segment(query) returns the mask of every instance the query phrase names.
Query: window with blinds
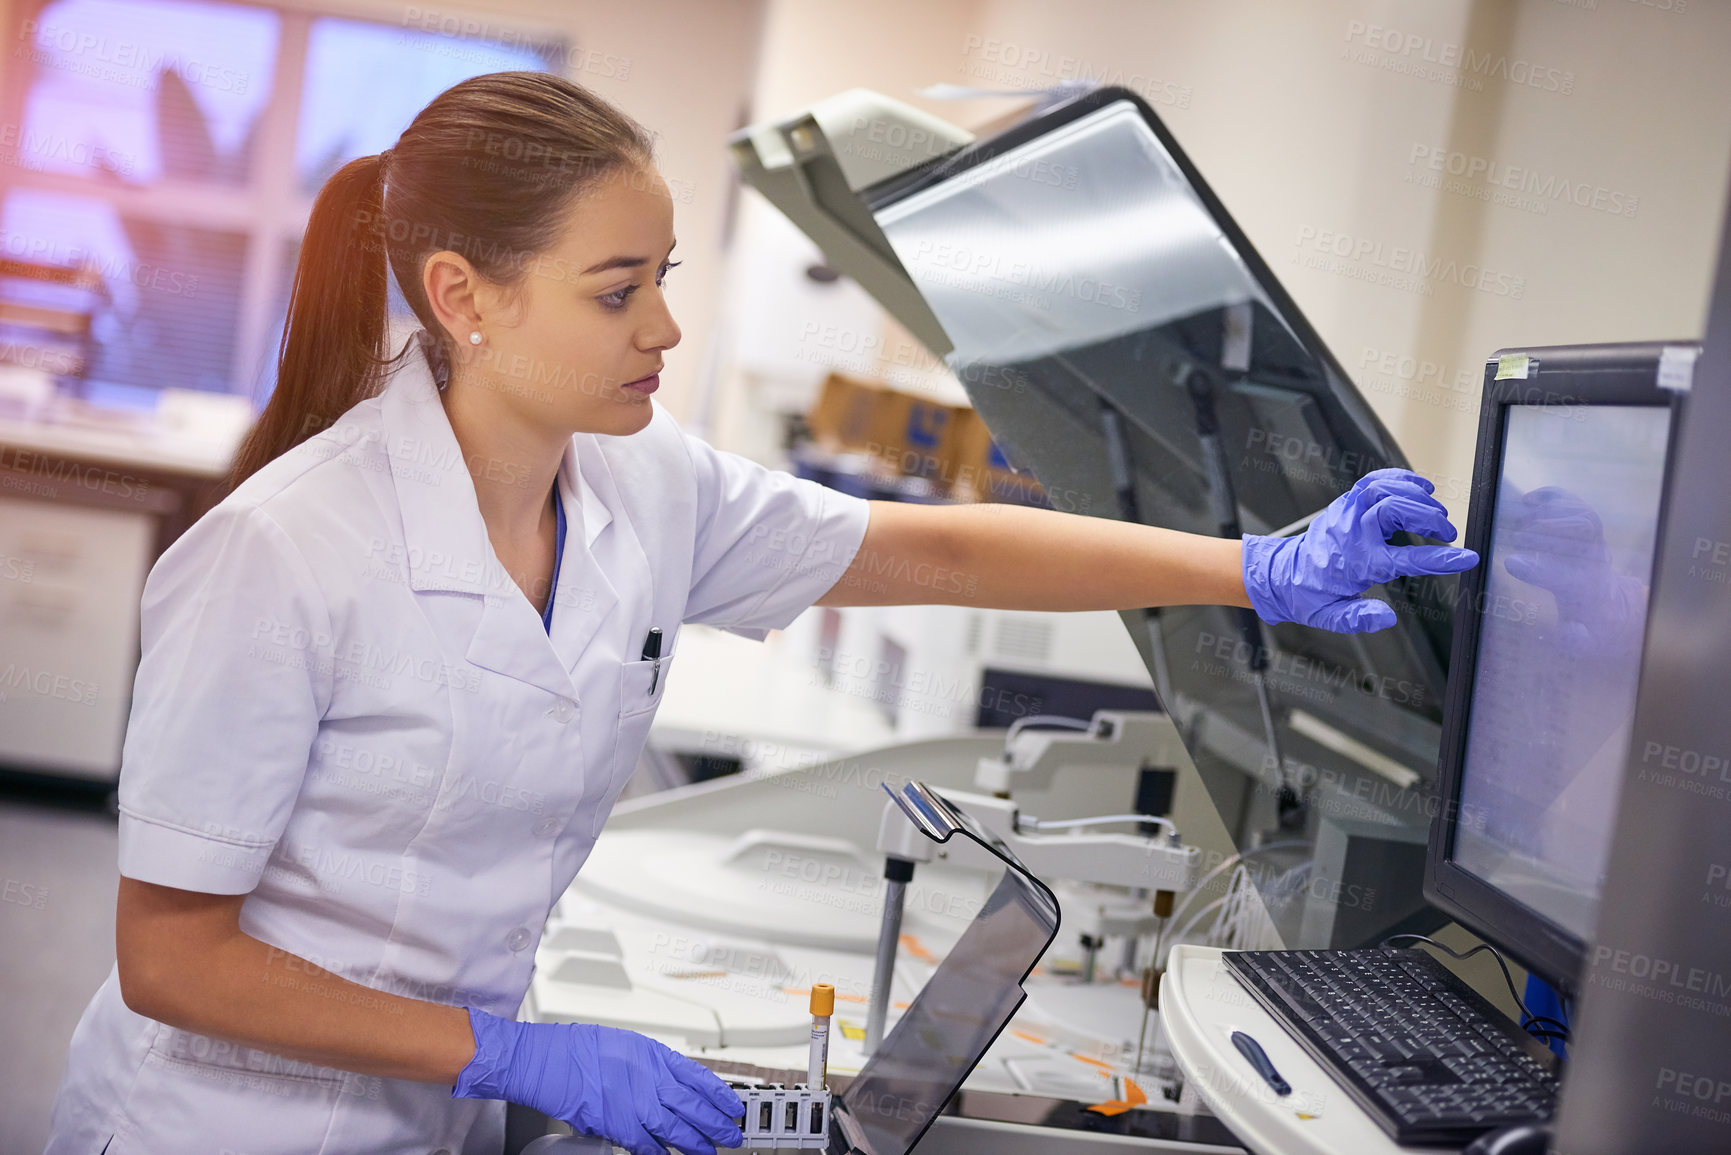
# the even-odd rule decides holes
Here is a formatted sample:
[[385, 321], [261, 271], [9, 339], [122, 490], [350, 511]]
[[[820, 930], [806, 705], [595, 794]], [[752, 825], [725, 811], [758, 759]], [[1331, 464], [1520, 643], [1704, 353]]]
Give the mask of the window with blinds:
[[[469, 76], [501, 70], [543, 70], [569, 57], [565, 44], [519, 36], [490, 40], [309, 12], [211, 0], [54, 0], [19, 6], [0, 122], [0, 259], [46, 270], [74, 269], [97, 283], [87, 323], [87, 356], [68, 360], [62, 385], [94, 401], [120, 405], [150, 404], [159, 387], [245, 393], [260, 407], [268, 397], [299, 241], [314, 196], [325, 179], [349, 159], [388, 148], [419, 109], [442, 90]], [[0, 343], [0, 360], [29, 357], [27, 337], [9, 332]]]

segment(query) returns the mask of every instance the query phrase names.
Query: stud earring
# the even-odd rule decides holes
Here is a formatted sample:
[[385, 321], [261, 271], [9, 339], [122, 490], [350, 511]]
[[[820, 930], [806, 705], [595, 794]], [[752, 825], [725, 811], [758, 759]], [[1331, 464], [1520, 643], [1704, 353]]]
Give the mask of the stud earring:
[[482, 343], [483, 338], [479, 330], [475, 330], [470, 333], [469, 340], [472, 345], [478, 345]]

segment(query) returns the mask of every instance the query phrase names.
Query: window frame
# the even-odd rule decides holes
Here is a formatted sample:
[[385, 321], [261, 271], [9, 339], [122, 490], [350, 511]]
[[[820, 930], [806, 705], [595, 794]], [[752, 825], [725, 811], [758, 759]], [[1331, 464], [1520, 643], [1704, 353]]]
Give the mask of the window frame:
[[[26, 100], [40, 70], [27, 51], [17, 54], [0, 79], [0, 124], [13, 126], [11, 145], [0, 144], [0, 198], [18, 189], [105, 200], [121, 214], [161, 224], [189, 226], [241, 235], [243, 250], [237, 332], [227, 371], [228, 393], [247, 396], [257, 409], [264, 402], [263, 391], [273, 380], [279, 314], [293, 271], [285, 259], [290, 250], [298, 251], [316, 195], [301, 189], [294, 162], [312, 27], [320, 19], [335, 19], [524, 49], [539, 55], [546, 70], [569, 78], [569, 69], [559, 66], [576, 52], [569, 30], [513, 18], [471, 17], [460, 10], [447, 10], [439, 15], [476, 24], [494, 36], [471, 36], [415, 27], [407, 18], [395, 25], [364, 10], [342, 10], [329, 4], [254, 3], [249, 0], [209, 0], [214, 3], [273, 11], [281, 22], [272, 88], [257, 123], [254, 161], [244, 181], [230, 186], [167, 178], [145, 186], [99, 184], [84, 176], [33, 169], [20, 163]], [[14, 42], [21, 42], [26, 21], [36, 21], [54, 0], [13, 0], [5, 14]], [[508, 34], [520, 43], [508, 44], [499, 34]]]

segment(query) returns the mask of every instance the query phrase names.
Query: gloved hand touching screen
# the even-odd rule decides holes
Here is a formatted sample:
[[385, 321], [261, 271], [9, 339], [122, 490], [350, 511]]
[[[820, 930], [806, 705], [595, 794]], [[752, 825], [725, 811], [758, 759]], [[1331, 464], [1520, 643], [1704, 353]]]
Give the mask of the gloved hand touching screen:
[[1292, 537], [1243, 535], [1243, 577], [1254, 611], [1267, 623], [1295, 622], [1337, 632], [1357, 633], [1384, 629], [1396, 623], [1395, 611], [1384, 602], [1359, 596], [1369, 587], [1402, 576], [1455, 573], [1473, 567], [1479, 559], [1475, 551], [1448, 546], [1392, 546], [1386, 539], [1400, 530], [1449, 542], [1458, 536], [1430, 482], [1406, 469], [1386, 468], [1365, 475], [1313, 519], [1303, 534]]
[[639, 1033], [589, 1024], [516, 1023], [469, 1007], [477, 1053], [460, 1074], [452, 1097], [501, 1099], [528, 1106], [569, 1124], [581, 1134], [604, 1137], [638, 1155], [663, 1155], [667, 1147], [693, 1155], [715, 1155], [716, 1146], [740, 1147], [745, 1138], [733, 1119], [743, 1116], [744, 1104], [711, 1070]]

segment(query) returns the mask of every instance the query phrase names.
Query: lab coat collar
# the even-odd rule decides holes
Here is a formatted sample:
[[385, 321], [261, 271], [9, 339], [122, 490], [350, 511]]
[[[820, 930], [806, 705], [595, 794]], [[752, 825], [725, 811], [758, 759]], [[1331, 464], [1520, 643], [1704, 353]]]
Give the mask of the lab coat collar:
[[[403, 516], [411, 585], [414, 590], [448, 590], [482, 594], [519, 591], [495, 558], [480, 514], [474, 484], [424, 358], [411, 350], [392, 373], [382, 394], [382, 419], [385, 447]], [[577, 522], [581, 532], [568, 535], [567, 552], [574, 537], [587, 549], [613, 520], [612, 512], [600, 498], [595, 480], [586, 478], [573, 440], [566, 447], [556, 476], [568, 523]]]
[[381, 398], [381, 420], [384, 445], [402, 517], [410, 587], [417, 591], [441, 590], [485, 595], [503, 593], [516, 588], [492, 552], [471, 477], [440, 400], [428, 366], [418, 349], [411, 348], [390, 376]]
[[[448, 591], [484, 596], [484, 610], [466, 656], [475, 664], [567, 697], [576, 697], [568, 672], [619, 599], [590, 550], [614, 517], [583, 468], [574, 438], [567, 444], [556, 477], [569, 528], [554, 596], [553, 635], [550, 640], [538, 614], [496, 558], [480, 513], [473, 482], [424, 357], [412, 348], [392, 373], [381, 399], [382, 432], [402, 518], [410, 588], [419, 591]], [[590, 468], [606, 473], [599, 461]], [[608, 488], [612, 479], [597, 477]]]
[[[605, 620], [616, 610], [619, 596], [601, 567], [592, 546], [613, 520], [607, 504], [602, 501], [596, 481], [611, 489], [611, 480], [597, 454], [589, 467], [594, 475], [586, 475], [575, 443], [592, 435], [578, 434], [567, 447], [556, 479], [567, 516], [567, 540], [560, 562], [549, 638], [567, 671], [575, 670], [578, 660]], [[581, 527], [571, 523], [575, 511]], [[583, 545], [577, 543], [579, 529]]]

